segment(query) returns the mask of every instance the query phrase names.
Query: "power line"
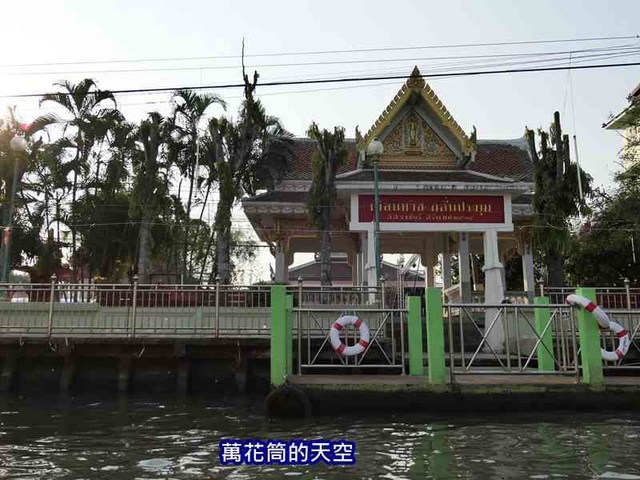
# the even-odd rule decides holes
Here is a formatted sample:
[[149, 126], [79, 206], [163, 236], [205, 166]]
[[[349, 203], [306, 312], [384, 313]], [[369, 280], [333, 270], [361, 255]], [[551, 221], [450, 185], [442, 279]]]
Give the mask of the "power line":
[[[294, 62], [288, 63], [247, 65], [248, 69], [263, 68], [313, 66], [319, 66], [351, 64], [391, 63], [407, 61], [411, 62], [441, 60], [464, 60], [502, 58], [535, 57], [546, 57], [579, 53], [624, 51], [638, 48], [633, 44], [627, 44], [617, 46], [566, 51], [495, 54], [478, 55], [444, 56], [409, 58], [342, 60], [334, 60], [310, 62]], [[238, 65], [208, 65], [181, 67], [164, 67], [121, 69], [91, 70], [11, 72], [1, 74], [7, 76], [65, 75], [81, 74], [140, 73], [168, 71], [187, 71], [210, 70], [237, 69], [242, 66]]]
[[[431, 78], [454, 77], [523, 73], [546, 72], [554, 71], [615, 68], [633, 66], [639, 66], [640, 62], [630, 62], [628, 63], [618, 63], [587, 65], [579, 65], [516, 69], [494, 70], [463, 72], [457, 72], [426, 74], [419, 75], [420, 78]], [[407, 75], [391, 75], [387, 76], [351, 77], [328, 79], [313, 79], [290, 81], [282, 81], [264, 82], [259, 85], [263, 87], [318, 84], [362, 82], [388, 80], [407, 80]], [[197, 86], [182, 86], [132, 89], [109, 90], [115, 94], [147, 93], [158, 92], [170, 92], [178, 90], [218, 90], [236, 88], [244, 88], [244, 84], [240, 83]], [[26, 98], [43, 97], [46, 93], [31, 93], [29, 94], [17, 94], [0, 96], [0, 98]], [[70, 95], [66, 92], [52, 92], [57, 94]]]
[[[449, 44], [420, 46], [386, 47], [314, 51], [282, 52], [246, 54], [244, 58], [275, 57], [319, 55], [355, 53], [390, 52], [418, 50], [467, 48], [492, 47], [524, 45], [532, 45], [605, 41], [640, 39], [640, 35], [627, 35], [623, 36], [613, 36], [539, 40], [519, 41]], [[200, 56], [188, 57], [177, 57], [134, 59], [117, 59], [85, 61], [51, 62], [22, 64], [4, 64], [0, 67], [35, 67], [50, 66], [131, 63], [143, 63], [227, 59], [237, 59], [242, 57], [240, 54], [227, 55]]]

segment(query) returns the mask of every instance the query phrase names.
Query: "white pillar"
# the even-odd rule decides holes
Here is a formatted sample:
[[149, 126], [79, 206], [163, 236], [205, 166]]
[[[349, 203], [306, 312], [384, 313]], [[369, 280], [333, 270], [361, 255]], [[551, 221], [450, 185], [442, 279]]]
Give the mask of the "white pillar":
[[[498, 243], [498, 233], [494, 230], [488, 230], [483, 234], [484, 246], [484, 265], [483, 269], [485, 277], [485, 304], [501, 304], [504, 298], [503, 266], [500, 262]], [[495, 319], [500, 310], [496, 309], [487, 309], [485, 315], [485, 332], [486, 342], [497, 353], [504, 351], [504, 331], [502, 318]], [[491, 332], [488, 331], [491, 326]]]
[[279, 240], [276, 245], [275, 268], [275, 282], [288, 282], [288, 261], [285, 248], [285, 242]]
[[375, 237], [373, 232], [374, 231], [370, 230], [366, 232], [367, 238], [367, 263], [366, 267], [367, 271], [367, 278], [368, 286], [378, 286], [378, 280], [376, 277], [376, 271], [375, 248]]
[[443, 286], [445, 290], [451, 286], [451, 260], [450, 256], [448, 252], [443, 252], [441, 262], [442, 268]]
[[469, 257], [469, 240], [467, 232], [460, 232], [458, 240], [459, 250], [458, 254], [459, 272], [460, 298], [462, 303], [471, 303], [471, 285], [470, 281], [471, 275]]
[[425, 271], [425, 284], [427, 288], [435, 286], [435, 266], [437, 261], [437, 257], [435, 245], [435, 238], [433, 234], [427, 234], [424, 240], [423, 250], [421, 253], [421, 263], [424, 267]]
[[523, 279], [524, 289], [527, 294], [530, 303], [533, 303], [535, 295], [535, 289], [534, 266], [533, 257], [530, 243], [525, 243], [522, 258], [523, 275]]

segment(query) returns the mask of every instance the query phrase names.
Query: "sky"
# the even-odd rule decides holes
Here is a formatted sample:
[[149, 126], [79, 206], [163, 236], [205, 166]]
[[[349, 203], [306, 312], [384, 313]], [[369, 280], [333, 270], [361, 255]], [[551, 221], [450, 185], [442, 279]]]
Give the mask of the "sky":
[[[341, 76], [408, 75], [415, 64], [424, 74], [474, 69], [473, 56], [555, 52], [571, 52], [572, 59], [584, 54], [579, 51], [591, 48], [624, 47], [631, 49], [626, 55], [601, 62], [640, 62], [640, 39], [584, 42], [452, 48], [433, 48], [445, 45], [630, 36], [639, 35], [640, 1], [537, 1], [533, 4], [513, 0], [425, 2], [412, 1], [251, 1], [239, 2], [139, 0], [90, 2], [78, 0], [21, 2], [6, 0], [0, 4], [0, 27], [4, 40], [0, 55], [0, 96], [51, 91], [53, 83], [65, 79], [76, 82], [88, 76], [96, 79], [100, 87], [113, 90], [143, 88], [217, 85], [241, 82], [240, 53], [244, 37], [247, 68], [259, 70], [261, 82]], [[580, 165], [590, 173], [598, 186], [612, 187], [612, 175], [619, 167], [618, 155], [622, 142], [618, 133], [602, 129], [602, 123], [627, 105], [626, 96], [640, 81], [640, 66], [622, 68], [440, 78], [427, 80], [463, 129], [469, 133], [475, 125], [480, 139], [510, 139], [522, 137], [525, 128], [549, 127], [555, 109], [561, 112], [565, 132], [578, 137]], [[340, 124], [352, 138], [357, 125], [365, 133], [403, 84], [403, 80], [386, 80], [369, 83], [258, 87], [258, 93], [270, 114], [279, 117], [290, 132], [302, 137], [312, 120], [327, 129]], [[166, 114], [171, 107], [169, 94], [118, 95], [119, 106], [129, 119], [138, 120], [154, 109]], [[0, 109], [15, 105], [19, 116], [26, 122], [49, 110], [39, 107], [37, 99], [0, 98]], [[210, 90], [228, 101], [227, 114], [236, 114], [241, 94], [239, 89]], [[263, 250], [250, 279], [268, 277], [269, 254]], [[238, 210], [234, 226], [250, 233], [250, 225]], [[418, 49], [348, 52], [344, 50], [397, 48], [401, 47], [431, 47]], [[514, 60], [504, 57], [489, 61], [502, 69]], [[281, 55], [287, 53], [333, 51], [322, 55]], [[309, 257], [296, 257], [297, 263]]]

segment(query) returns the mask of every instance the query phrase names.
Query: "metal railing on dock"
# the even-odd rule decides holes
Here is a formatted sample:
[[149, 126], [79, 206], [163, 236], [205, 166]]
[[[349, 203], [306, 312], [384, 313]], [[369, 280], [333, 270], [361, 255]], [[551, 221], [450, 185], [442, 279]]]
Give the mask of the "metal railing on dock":
[[[405, 357], [407, 353], [405, 338], [406, 310], [400, 309], [382, 309], [375, 306], [365, 307], [353, 307], [348, 309], [332, 307], [322, 308], [293, 308], [295, 321], [293, 327], [296, 363], [297, 374], [309, 373], [315, 370], [324, 372], [335, 369], [393, 369], [399, 374], [405, 374]], [[332, 346], [329, 334], [331, 327], [336, 320], [343, 315], [354, 315], [366, 323], [370, 333], [369, 341], [363, 352], [354, 356], [343, 356], [337, 353]], [[344, 345], [354, 345], [358, 343], [359, 335], [357, 328], [345, 328], [340, 333], [340, 339]]]
[[0, 334], [6, 336], [33, 337], [50, 337], [54, 336], [79, 337], [270, 337], [270, 286], [206, 285], [149, 285], [136, 283], [130, 284], [72, 284], [58, 283], [54, 277], [50, 284], [0, 284]]
[[[578, 375], [578, 331], [573, 308], [566, 304], [500, 304], [496, 305], [478, 304], [444, 305], [444, 314], [447, 324], [446, 343], [449, 364], [452, 380], [456, 375], [472, 373], [504, 374], [529, 373], [561, 374]], [[541, 362], [545, 362], [545, 368], [541, 368]]]

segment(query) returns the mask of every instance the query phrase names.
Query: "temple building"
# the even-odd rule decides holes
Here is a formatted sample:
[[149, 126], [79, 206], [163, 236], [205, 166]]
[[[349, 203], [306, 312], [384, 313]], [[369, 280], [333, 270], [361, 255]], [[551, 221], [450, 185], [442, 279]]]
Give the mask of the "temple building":
[[[505, 286], [504, 263], [519, 254], [522, 258], [524, 290], [532, 297], [534, 289], [533, 260], [530, 245], [532, 216], [533, 168], [531, 154], [524, 136], [513, 140], [485, 140], [477, 138], [475, 127], [470, 135], [465, 132], [423, 78], [416, 67], [405, 83], [364, 136], [356, 128], [356, 138], [348, 141], [349, 159], [339, 171], [336, 183], [338, 196], [332, 219], [332, 249], [345, 255], [352, 268], [352, 284], [357, 285], [378, 285], [376, 274], [374, 204], [374, 163], [378, 165], [379, 213], [379, 250], [381, 254], [419, 254], [424, 269], [426, 286], [434, 286], [436, 264], [440, 266], [444, 285], [451, 297], [471, 302], [470, 253], [484, 254], [484, 290], [486, 303], [500, 303], [504, 298]], [[243, 207], [259, 238], [273, 246], [276, 258], [276, 281], [287, 281], [294, 254], [298, 252], [314, 253], [320, 251], [320, 235], [307, 219], [306, 203], [313, 176], [312, 159], [317, 144], [310, 139], [298, 138], [294, 144], [295, 157], [290, 169], [276, 189], [244, 200]], [[456, 255], [459, 262], [459, 284], [451, 286], [451, 255]], [[374, 157], [367, 154], [368, 147], [375, 138], [382, 143], [383, 151]]]
[[620, 131], [623, 138], [623, 144], [622, 155], [624, 166], [628, 167], [640, 160], [640, 149], [637, 147], [640, 142], [640, 128], [637, 126], [640, 118], [640, 83], [631, 91], [627, 97], [629, 105], [616, 115], [611, 117], [608, 122], [603, 124], [603, 129]]

